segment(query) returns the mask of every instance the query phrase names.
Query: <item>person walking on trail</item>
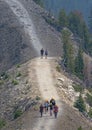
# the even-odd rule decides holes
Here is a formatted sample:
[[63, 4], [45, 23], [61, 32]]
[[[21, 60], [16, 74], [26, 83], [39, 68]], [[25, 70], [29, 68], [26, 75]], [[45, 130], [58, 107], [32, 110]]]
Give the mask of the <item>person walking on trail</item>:
[[56, 104], [53, 109], [54, 114], [55, 118], [57, 118], [58, 110], [58, 106]]
[[43, 115], [43, 110], [44, 108], [42, 104], [40, 106], [40, 110], [41, 118]]
[[51, 102], [54, 107], [56, 103], [54, 98], [53, 97], [50, 101], [50, 104]]
[[40, 50], [41, 58], [43, 58], [44, 53], [44, 49], [43, 48]]
[[47, 99], [44, 104], [45, 112], [45, 113], [48, 112], [49, 103]]
[[51, 102], [49, 106], [50, 108], [50, 116], [52, 116], [53, 106]]
[[48, 53], [47, 48], [45, 51], [45, 57], [47, 60]]

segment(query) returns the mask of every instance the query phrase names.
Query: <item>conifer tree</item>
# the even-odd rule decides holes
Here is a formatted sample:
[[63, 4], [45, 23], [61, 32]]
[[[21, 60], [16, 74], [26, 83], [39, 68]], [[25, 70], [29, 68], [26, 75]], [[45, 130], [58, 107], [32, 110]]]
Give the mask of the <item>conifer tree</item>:
[[86, 109], [86, 107], [83, 99], [81, 95], [82, 94], [80, 94], [78, 99], [76, 101], [74, 105], [77, 109], [78, 107], [78, 109], [80, 112], [84, 112]]
[[63, 27], [67, 27], [68, 25], [68, 21], [66, 13], [64, 9], [62, 9], [59, 14], [58, 21], [60, 26]]
[[75, 73], [78, 77], [83, 78], [84, 65], [83, 58], [82, 49], [79, 48], [78, 53], [78, 54], [75, 59]]
[[74, 66], [74, 62], [73, 51], [73, 47], [71, 43], [70, 36], [71, 34], [68, 29], [64, 29], [62, 32], [63, 46], [63, 58], [64, 64], [68, 71], [73, 72], [74, 68], [73, 70]]

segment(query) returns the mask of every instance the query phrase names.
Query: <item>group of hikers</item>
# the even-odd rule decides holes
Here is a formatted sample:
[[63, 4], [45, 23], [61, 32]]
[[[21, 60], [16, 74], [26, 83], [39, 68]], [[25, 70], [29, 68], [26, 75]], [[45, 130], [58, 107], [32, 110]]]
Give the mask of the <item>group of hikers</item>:
[[43, 58], [44, 54], [46, 59], [47, 59], [48, 53], [47, 49], [45, 50], [43, 48], [40, 50], [41, 58]]
[[52, 98], [49, 102], [47, 99], [44, 103], [45, 104], [41, 104], [39, 109], [40, 109], [41, 118], [42, 117], [44, 112], [45, 114], [49, 111], [50, 112], [50, 116], [52, 116], [53, 113], [54, 115], [54, 117], [57, 118], [58, 110], [58, 105], [57, 107], [56, 103], [55, 99]]

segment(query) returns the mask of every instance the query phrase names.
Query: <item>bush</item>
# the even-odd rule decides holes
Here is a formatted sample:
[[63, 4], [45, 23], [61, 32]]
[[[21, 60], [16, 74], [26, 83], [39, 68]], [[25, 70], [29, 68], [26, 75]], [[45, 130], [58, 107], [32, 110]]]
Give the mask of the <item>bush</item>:
[[16, 119], [21, 116], [23, 112], [21, 111], [23, 110], [16, 110], [14, 113], [14, 119]]
[[16, 76], [16, 77], [20, 77], [22, 75], [19, 71], [17, 75]]
[[78, 129], [78, 130], [82, 130], [82, 129], [81, 125]]
[[74, 104], [74, 107], [79, 108], [77, 109], [81, 112], [84, 112], [86, 109], [86, 105], [85, 107], [84, 101], [80, 93], [79, 97]]
[[0, 120], [0, 128], [3, 128], [6, 124], [5, 120], [1, 119]]
[[36, 100], [40, 100], [41, 98], [38, 96], [36, 96]]
[[18, 85], [18, 81], [16, 80], [12, 80], [13, 85]]
[[83, 88], [79, 85], [75, 84], [74, 86], [73, 84], [73, 87], [76, 92], [80, 92], [80, 94], [83, 90]]
[[0, 85], [3, 85], [4, 83], [4, 81], [2, 80], [0, 80]]
[[92, 118], [92, 108], [91, 108], [88, 113], [89, 117]]
[[60, 71], [60, 66], [57, 66], [56, 69], [59, 73]]
[[9, 78], [9, 75], [7, 73], [3, 72], [1, 75], [1, 77], [5, 80]]
[[86, 96], [87, 96], [86, 99], [87, 103], [92, 107], [92, 95], [91, 95], [87, 93]]
[[20, 68], [20, 65], [18, 64], [15, 66], [18, 68]]

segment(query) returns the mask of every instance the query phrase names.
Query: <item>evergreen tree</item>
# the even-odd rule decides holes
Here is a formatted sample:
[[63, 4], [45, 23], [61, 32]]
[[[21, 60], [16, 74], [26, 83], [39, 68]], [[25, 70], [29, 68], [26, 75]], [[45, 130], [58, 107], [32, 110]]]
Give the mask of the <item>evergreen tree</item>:
[[84, 101], [81, 95], [82, 94], [80, 94], [78, 99], [76, 101], [74, 105], [74, 107], [79, 108], [77, 109], [81, 112], [84, 112], [86, 109], [86, 105], [85, 107]]
[[81, 41], [81, 44], [84, 50], [87, 50], [89, 42], [89, 32], [85, 22], [80, 12], [76, 11], [77, 12], [72, 12], [68, 15], [69, 27], [72, 31], [73, 33], [78, 35], [81, 39], [82, 43]]
[[66, 13], [64, 9], [62, 9], [59, 14], [58, 21], [60, 26], [63, 27], [67, 27], [68, 25], [68, 21]]
[[75, 73], [79, 78], [83, 78], [83, 73], [84, 67], [83, 56], [82, 51], [79, 47], [78, 54], [75, 59]]
[[67, 71], [73, 72], [74, 70], [74, 63], [73, 50], [73, 45], [71, 44], [70, 37], [71, 34], [69, 30], [68, 29], [64, 29], [62, 32], [63, 46], [63, 59], [65, 67], [69, 70]]

